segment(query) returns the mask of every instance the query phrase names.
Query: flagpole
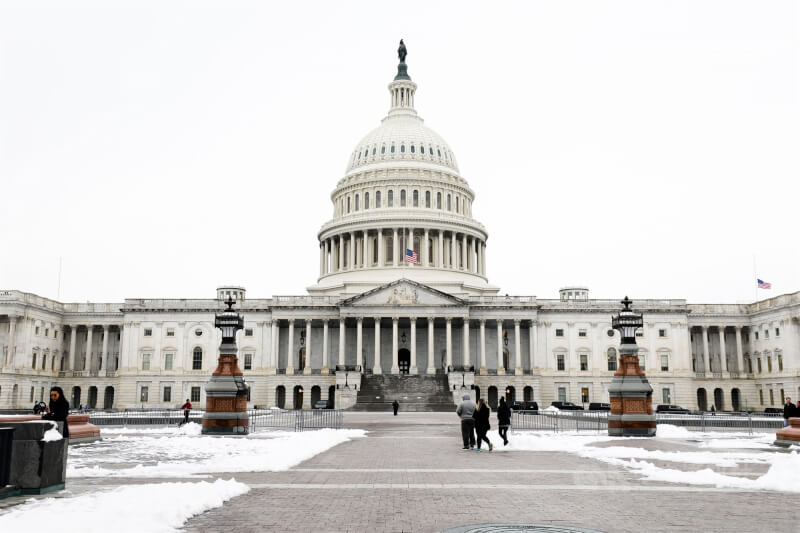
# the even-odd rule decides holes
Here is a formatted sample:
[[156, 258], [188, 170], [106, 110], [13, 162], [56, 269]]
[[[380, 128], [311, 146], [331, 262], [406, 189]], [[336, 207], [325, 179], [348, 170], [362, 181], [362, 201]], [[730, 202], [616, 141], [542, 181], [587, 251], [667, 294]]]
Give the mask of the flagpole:
[[[752, 278], [757, 280], [756, 257], [754, 252], [753, 257], [753, 275], [755, 276]], [[754, 303], [756, 303], [758, 299], [757, 293], [758, 289], [758, 280], [754, 291]]]
[[62, 277], [62, 258], [60, 255], [59, 260], [58, 282], [57, 289], [57, 301], [60, 301], [61, 275]]

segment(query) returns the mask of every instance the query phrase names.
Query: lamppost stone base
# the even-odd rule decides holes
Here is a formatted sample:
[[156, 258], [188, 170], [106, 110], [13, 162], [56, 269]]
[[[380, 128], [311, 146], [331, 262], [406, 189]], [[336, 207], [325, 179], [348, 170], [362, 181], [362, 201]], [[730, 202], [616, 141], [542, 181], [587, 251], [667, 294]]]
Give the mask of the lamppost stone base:
[[776, 432], [776, 440], [774, 441], [774, 445], [786, 447], [794, 445], [800, 446], [800, 417], [793, 417], [788, 419], [789, 425], [781, 429]]

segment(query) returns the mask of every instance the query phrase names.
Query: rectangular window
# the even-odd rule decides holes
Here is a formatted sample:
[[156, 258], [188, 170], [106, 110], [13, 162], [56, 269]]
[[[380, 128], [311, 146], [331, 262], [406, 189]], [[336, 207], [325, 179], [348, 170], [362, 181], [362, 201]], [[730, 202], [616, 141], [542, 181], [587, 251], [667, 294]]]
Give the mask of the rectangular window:
[[754, 332], [755, 340], [759, 340], [759, 334], [756, 330], [756, 332]]
[[163, 390], [163, 402], [171, 402], [171, 386], [165, 386]]
[[35, 333], [36, 335], [40, 335], [40, 326], [36, 326], [35, 329]]
[[46, 327], [45, 332], [44, 336], [46, 337], [49, 337], [49, 328], [47, 328]]
[[759, 395], [760, 403], [763, 407], [764, 403], [764, 398], [763, 389], [759, 389]]
[[451, 196], [449, 193], [447, 196], [447, 209], [448, 211], [452, 211]]
[[149, 394], [149, 387], [145, 386], [142, 386], [140, 390], [140, 403], [144, 403], [148, 402]]
[[59, 332], [60, 331], [56, 330], [54, 332], [54, 338], [57, 339], [58, 337]]
[[778, 337], [780, 336], [780, 328], [777, 328], [776, 326], [775, 331], [775, 336]]
[[768, 356], [767, 359], [767, 366], [768, 372], [772, 372], [772, 360], [771, 356]]
[[253, 329], [251, 328], [246, 328], [245, 331], [245, 336], [248, 337], [252, 337], [253, 335]]
[[637, 337], [644, 337], [644, 333], [643, 329], [640, 328], [636, 330], [635, 335]]
[[564, 335], [564, 330], [559, 328], [560, 329], [556, 329], [555, 334], [556, 337], [563, 337]]
[[770, 405], [774, 405], [774, 390], [770, 388], [769, 393], [770, 401]]
[[758, 373], [762, 373], [762, 367], [761, 358], [758, 358], [757, 361]]
[[190, 401], [193, 402], [199, 402], [200, 400], [200, 393], [201, 391], [199, 386], [193, 386], [191, 388]]
[[252, 368], [252, 357], [253, 357], [251, 353], [246, 353], [244, 356], [244, 370], [251, 370]]
[[393, 190], [389, 190], [387, 194], [387, 207], [393, 207]]
[[666, 329], [659, 329], [659, 337], [664, 338], [668, 335], [667, 334]]
[[764, 333], [764, 338], [767, 339], [769, 338], [769, 330], [766, 330], [765, 328]]
[[164, 363], [164, 369], [170, 371], [168, 370], [173, 370], [173, 366], [174, 354], [172, 353], [167, 353], [165, 354]]
[[406, 205], [406, 190], [402, 189], [400, 192], [400, 207], [405, 207]]
[[557, 357], [557, 370], [562, 371], [566, 370], [565, 369], [565, 356], [562, 354], [558, 354]]
[[419, 205], [419, 191], [417, 190], [413, 190], [412, 197], [413, 207], [418, 207]]
[[430, 208], [431, 206], [431, 200], [430, 191], [426, 191], [425, 194], [425, 206], [426, 208]]
[[783, 371], [783, 365], [782, 354], [778, 354], [777, 356], [778, 364], [778, 369], [779, 371]]
[[661, 371], [668, 371], [669, 369], [669, 356], [666, 354], [662, 354], [660, 360], [661, 358]]
[[150, 366], [151, 354], [143, 354], [142, 359], [142, 370], [149, 370]]
[[564, 387], [559, 387], [558, 390], [558, 397], [560, 402], [565, 402], [567, 401], [566, 392], [566, 388]]
[[149, 337], [152, 336], [152, 329], [150, 328], [145, 328], [144, 331], [144, 335], [145, 337]]
[[174, 337], [175, 335], [175, 329], [173, 328], [167, 328], [166, 332], [166, 336], [169, 337]]
[[32, 386], [30, 389], [30, 402], [33, 402], [35, 393], [35, 387]]
[[381, 191], [376, 191], [375, 196], [375, 206], [376, 208], [380, 208], [381, 206]]
[[442, 209], [442, 196], [441, 192], [437, 192], [437, 196], [436, 207], [438, 209]]
[[671, 404], [671, 393], [669, 388], [662, 388], [662, 403], [667, 405]]
[[780, 394], [779, 399], [781, 402], [785, 401], [785, 392], [783, 388], [780, 389]]
[[583, 403], [587, 403], [590, 401], [589, 398], [589, 388], [587, 387], [582, 387], [581, 390], [581, 402]]
[[588, 358], [587, 354], [581, 354], [580, 357], [580, 370], [583, 371], [588, 371]]
[[581, 337], [586, 337], [587, 335], [587, 331], [584, 329], [580, 329], [578, 332], [578, 336]]

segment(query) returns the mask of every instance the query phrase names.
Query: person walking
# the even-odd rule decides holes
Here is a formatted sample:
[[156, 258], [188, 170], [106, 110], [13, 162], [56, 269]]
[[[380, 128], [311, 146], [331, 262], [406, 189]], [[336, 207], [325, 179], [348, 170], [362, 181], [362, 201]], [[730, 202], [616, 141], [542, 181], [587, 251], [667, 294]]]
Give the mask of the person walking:
[[476, 451], [481, 451], [481, 444], [484, 440], [489, 446], [489, 451], [493, 451], [493, 446], [492, 444], [486, 435], [490, 428], [490, 416], [491, 410], [487, 403], [481, 398], [478, 401], [473, 417], [475, 420], [475, 427], [477, 435], [476, 439], [477, 443]]
[[68, 440], [69, 436], [68, 422], [69, 410], [69, 404], [65, 397], [61, 387], [55, 386], [50, 388], [50, 400], [49, 405], [46, 409], [46, 413], [41, 418], [47, 420], [59, 421], [63, 422], [63, 426], [62, 437]]
[[461, 421], [461, 430], [463, 445], [462, 449], [467, 450], [475, 447], [475, 420], [473, 417], [476, 407], [469, 394], [464, 394], [462, 398], [462, 402], [458, 407], [456, 412]]
[[783, 409], [784, 426], [789, 426], [788, 420], [789, 418], [799, 416], [796, 410], [797, 409], [792, 402], [790, 397], [786, 397], [786, 402]]
[[190, 399], [186, 399], [185, 403], [181, 406], [181, 409], [183, 409], [184, 416], [184, 420], [179, 424], [179, 427], [189, 422], [189, 418], [190, 412], [192, 408], [192, 404], [190, 403]]
[[498, 432], [503, 441], [505, 447], [508, 443], [507, 433], [511, 423], [511, 410], [504, 397], [500, 397], [499, 403], [497, 411], [498, 427]]
[[393, 412], [394, 416], [397, 416], [399, 408], [399, 402], [396, 400], [394, 400], [392, 404]]

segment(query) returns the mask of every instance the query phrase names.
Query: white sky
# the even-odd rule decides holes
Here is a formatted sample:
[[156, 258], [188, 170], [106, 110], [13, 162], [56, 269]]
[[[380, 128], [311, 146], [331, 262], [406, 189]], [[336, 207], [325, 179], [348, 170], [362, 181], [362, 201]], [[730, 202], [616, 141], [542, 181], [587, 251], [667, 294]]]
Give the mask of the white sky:
[[561, 285], [586, 284], [595, 298], [685, 298], [692, 302], [740, 302], [754, 299], [753, 254], [761, 278], [774, 284], [760, 298], [800, 290], [798, 159], [800, 112], [800, 7], [792, 1], [534, 2], [129, 2], [35, 2], [0, 1], [0, 287], [57, 297], [59, 256], [63, 258], [61, 301], [119, 301], [127, 297], [213, 297], [217, 284], [242, 284], [251, 298], [304, 293], [318, 276], [319, 250], [315, 233], [332, 215], [330, 196], [356, 143], [386, 115], [399, 38], [407, 42], [409, 73], [418, 86], [416, 106], [426, 123], [448, 140], [476, 197], [472, 214], [488, 228], [487, 265], [490, 280], [505, 293], [555, 298]]

